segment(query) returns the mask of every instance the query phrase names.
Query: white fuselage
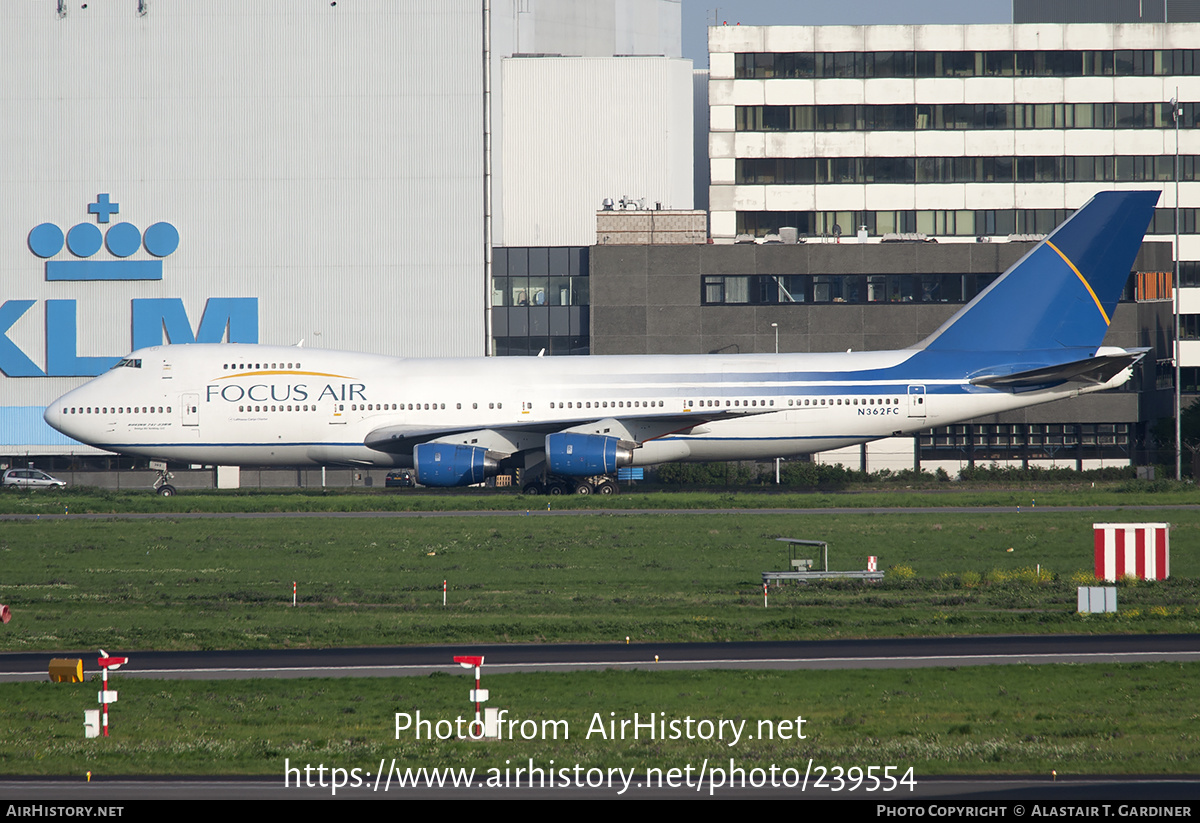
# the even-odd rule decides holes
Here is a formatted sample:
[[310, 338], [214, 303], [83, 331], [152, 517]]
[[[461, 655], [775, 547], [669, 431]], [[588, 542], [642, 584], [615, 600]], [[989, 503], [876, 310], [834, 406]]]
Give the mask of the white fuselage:
[[914, 361], [920, 351], [817, 354], [436, 359], [422, 360], [290, 347], [194, 344], [148, 348], [134, 353], [105, 374], [58, 399], [45, 413], [48, 423], [82, 442], [119, 453], [188, 462], [235, 465], [302, 465], [348, 463], [384, 466], [411, 466], [411, 453], [389, 453], [365, 445], [371, 433], [385, 428], [435, 440], [477, 431], [551, 432], [605, 420], [636, 420], [648, 434], [634, 451], [634, 466], [676, 461], [751, 459], [800, 455], [917, 431], [1118, 385], [1128, 378], [1128, 371], [1099, 386], [1065, 385], [1021, 394], [971, 385], [965, 368], [955, 374], [939, 368], [922, 376]]

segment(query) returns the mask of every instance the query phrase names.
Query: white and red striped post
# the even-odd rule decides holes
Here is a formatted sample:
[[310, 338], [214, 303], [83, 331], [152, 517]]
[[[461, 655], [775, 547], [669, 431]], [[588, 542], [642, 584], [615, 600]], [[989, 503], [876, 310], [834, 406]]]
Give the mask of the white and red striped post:
[[297, 607], [297, 584], [295, 580], [293, 583], [293, 607]]
[[100, 700], [102, 707], [102, 730], [103, 736], [109, 736], [108, 711], [108, 704], [107, 700], [108, 690], [108, 667], [102, 667], [102, 691], [100, 696]]
[[[476, 739], [482, 738], [485, 732], [482, 720], [481, 703], [488, 699], [488, 691], [480, 689], [480, 669], [483, 664], [484, 656], [455, 656], [454, 661], [466, 669], [474, 668], [475, 676], [475, 689], [471, 691], [470, 698], [476, 705], [475, 721], [469, 728], [469, 734]], [[474, 733], [474, 729], [478, 729], [478, 734]]]
[[443, 606], [445, 607], [447, 603], [447, 582], [445, 579], [443, 582]]
[[768, 585], [765, 581], [763, 584], [764, 608], [768, 608]]
[[102, 670], [102, 690], [99, 696], [99, 701], [102, 707], [102, 726], [103, 736], [109, 736], [108, 727], [108, 703], [116, 700], [116, 694], [108, 691], [108, 673], [110, 668], [115, 670], [128, 661], [128, 657], [111, 657], [102, 648], [100, 652], [101, 656], [97, 661]]

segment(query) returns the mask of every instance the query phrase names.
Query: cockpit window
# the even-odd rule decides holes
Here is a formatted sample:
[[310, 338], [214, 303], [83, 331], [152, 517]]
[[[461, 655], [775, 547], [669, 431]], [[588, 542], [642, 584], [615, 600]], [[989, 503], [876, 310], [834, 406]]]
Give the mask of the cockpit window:
[[113, 369], [125, 367], [141, 369], [142, 365], [142, 360], [139, 358], [126, 358], [121, 360], [111, 368]]

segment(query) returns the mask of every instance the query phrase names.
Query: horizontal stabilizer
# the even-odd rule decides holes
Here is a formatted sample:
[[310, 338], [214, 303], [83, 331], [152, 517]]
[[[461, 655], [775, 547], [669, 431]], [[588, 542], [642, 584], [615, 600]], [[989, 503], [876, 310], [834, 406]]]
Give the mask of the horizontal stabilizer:
[[1029, 388], [1067, 382], [1083, 382], [1091, 384], [1104, 384], [1122, 371], [1138, 362], [1150, 349], [1132, 349], [1061, 364], [1005, 374], [974, 377], [969, 381], [974, 385], [996, 388]]

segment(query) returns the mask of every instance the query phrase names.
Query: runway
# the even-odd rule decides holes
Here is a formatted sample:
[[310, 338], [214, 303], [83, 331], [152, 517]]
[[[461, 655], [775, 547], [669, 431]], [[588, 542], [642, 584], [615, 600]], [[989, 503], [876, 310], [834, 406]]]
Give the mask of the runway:
[[[216, 679], [425, 676], [436, 671], [457, 672], [454, 655], [483, 654], [488, 673], [602, 670], [607, 669], [811, 669], [900, 668], [1063, 663], [1120, 663], [1200, 660], [1200, 635], [1054, 635], [880, 639], [862, 640], [678, 644], [444, 645], [439, 646], [177, 652], [109, 650], [132, 658], [121, 671], [122, 676], [170, 679]], [[78, 657], [84, 660], [85, 674], [98, 672], [96, 651], [0, 654], [0, 682], [45, 680], [50, 657]]]
[[1007, 514], [1035, 516], [1040, 513], [1114, 512], [1133, 511], [1200, 511], [1200, 505], [1182, 504], [1122, 506], [1118, 505], [1072, 506], [961, 506], [774, 508], [658, 509], [595, 508], [585, 509], [547, 509], [545, 500], [553, 507], [555, 498], [537, 498], [528, 510], [369, 511], [344, 512], [340, 511], [252, 512], [174, 512], [39, 514], [0, 514], [0, 521], [65, 520], [211, 519], [216, 518], [249, 519], [309, 518], [378, 519], [481, 517], [535, 517], [693, 515], [804, 515], [973, 514]]

